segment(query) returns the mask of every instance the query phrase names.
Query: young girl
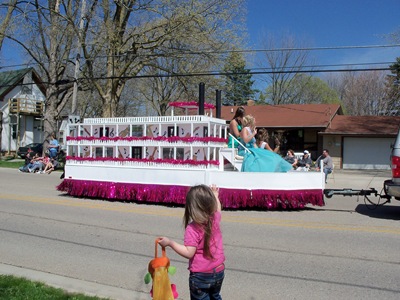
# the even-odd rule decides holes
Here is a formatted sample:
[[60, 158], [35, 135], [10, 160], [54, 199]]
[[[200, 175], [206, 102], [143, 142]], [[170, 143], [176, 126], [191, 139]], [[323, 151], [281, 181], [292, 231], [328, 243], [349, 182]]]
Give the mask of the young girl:
[[243, 146], [245, 146], [247, 148], [257, 148], [256, 141], [255, 137], [257, 133], [255, 118], [254, 117], [250, 115], [246, 115], [243, 119], [242, 124], [243, 124], [243, 128], [241, 132], [240, 133], [240, 141], [243, 145], [242, 147], [239, 143], [238, 149], [238, 153], [240, 156], [244, 156], [246, 152]]
[[164, 247], [168, 246], [172, 248], [175, 252], [189, 260], [189, 272], [190, 270], [189, 284], [191, 299], [210, 299], [217, 300], [221, 299], [220, 292], [224, 276], [224, 264], [225, 258], [224, 253], [222, 236], [220, 228], [221, 214], [221, 205], [218, 196], [218, 189], [214, 186], [199, 185], [191, 188], [186, 197], [185, 211], [183, 221], [185, 227], [184, 244], [180, 244], [166, 237], [160, 238], [159, 244]]
[[278, 143], [276, 143], [276, 145], [275, 149], [272, 149], [269, 145], [268, 143], [269, 137], [268, 131], [264, 128], [260, 128], [257, 132], [256, 137], [255, 135], [256, 140], [256, 143], [259, 148], [268, 150], [277, 153], [279, 152], [280, 144]]

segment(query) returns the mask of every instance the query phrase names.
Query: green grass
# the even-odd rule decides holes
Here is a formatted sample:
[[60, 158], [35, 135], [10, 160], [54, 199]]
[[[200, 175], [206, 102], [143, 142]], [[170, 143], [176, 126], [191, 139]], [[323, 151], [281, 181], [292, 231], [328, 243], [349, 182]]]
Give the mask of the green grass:
[[24, 161], [10, 161], [0, 160], [0, 167], [11, 168], [13, 168], [18, 169], [19, 167], [24, 165]]
[[63, 290], [47, 286], [43, 283], [31, 281], [26, 279], [7, 275], [0, 275], [0, 299], [5, 300], [65, 300], [105, 300], [105, 298], [101, 298], [89, 296], [86, 296], [82, 294], [77, 294], [69, 293]]

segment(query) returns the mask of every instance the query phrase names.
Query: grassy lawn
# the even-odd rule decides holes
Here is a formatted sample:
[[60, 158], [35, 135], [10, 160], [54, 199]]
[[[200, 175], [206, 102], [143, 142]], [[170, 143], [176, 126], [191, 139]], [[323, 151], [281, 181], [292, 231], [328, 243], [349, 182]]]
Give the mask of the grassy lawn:
[[19, 167], [24, 165], [24, 161], [12, 161], [0, 160], [0, 167], [13, 168], [18, 169]]
[[7, 275], [0, 275], [0, 299], [5, 300], [20, 300], [24, 299], [35, 300], [54, 300], [107, 300], [104, 298], [100, 298], [96, 297], [86, 296], [82, 294], [75, 294], [69, 293], [60, 289], [55, 288], [47, 286], [43, 283], [31, 281], [26, 279], [16, 277]]

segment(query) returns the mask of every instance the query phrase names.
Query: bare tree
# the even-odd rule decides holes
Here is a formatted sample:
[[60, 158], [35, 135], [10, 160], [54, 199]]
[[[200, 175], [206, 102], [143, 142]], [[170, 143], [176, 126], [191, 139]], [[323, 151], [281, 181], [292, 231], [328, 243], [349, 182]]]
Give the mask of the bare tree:
[[[239, 18], [244, 0], [204, 0], [194, 1], [178, 0], [174, 1], [164, 0], [120, 0], [116, 1], [106, 0], [51, 0], [47, 1], [34, 0], [17, 3], [17, 8], [24, 12], [13, 19], [13, 25], [19, 28], [18, 32], [3, 35], [24, 49], [31, 61], [37, 65], [46, 86], [45, 118], [44, 129], [46, 136], [57, 130], [57, 119], [72, 96], [75, 66], [72, 58], [77, 51], [73, 48], [78, 39], [84, 57], [81, 72], [82, 76], [78, 82], [81, 90], [88, 90], [87, 101], [81, 106], [84, 112], [90, 115], [101, 113], [105, 117], [118, 116], [120, 99], [127, 81], [138, 75], [144, 75], [146, 71], [145, 67], [158, 67], [159, 72], [171, 72], [156, 63], [159, 58], [170, 58], [180, 60], [187, 56], [199, 55], [204, 59], [217, 65], [220, 49], [227, 49], [239, 34], [235, 27], [240, 25]], [[82, 25], [79, 10], [83, 1], [87, 1], [87, 8]], [[184, 46], [179, 51], [171, 46], [179, 42]], [[101, 105], [97, 105], [95, 100], [100, 100]]]
[[[142, 73], [149, 76], [144, 78], [132, 80], [136, 85], [137, 89], [137, 96], [141, 99], [145, 100], [158, 115], [164, 115], [167, 113], [169, 101], [190, 101], [197, 100], [198, 96], [198, 84], [202, 81], [206, 81], [207, 85], [208, 95], [217, 88], [221, 88], [221, 80], [213, 76], [202, 77], [196, 76], [196, 73], [209, 72], [209, 68], [213, 66], [218, 66], [219, 62], [214, 62], [213, 57], [209, 58], [202, 54], [197, 54], [193, 55], [186, 53], [180, 56], [162, 57], [153, 60], [150, 65], [145, 67]], [[153, 77], [156, 73], [161, 75]], [[178, 47], [173, 48], [178, 49]]]
[[391, 110], [390, 103], [387, 99], [387, 95], [386, 82], [387, 72], [380, 71], [352, 72], [348, 71], [340, 74], [336, 74], [336, 79], [333, 75], [328, 81], [332, 88], [333, 88], [337, 91], [342, 102], [344, 110], [347, 114], [356, 116], [361, 115], [387, 115]]
[[75, 35], [74, 26], [72, 21], [76, 19], [77, 9], [71, 1], [51, 0], [47, 1], [47, 6], [42, 5], [43, 1], [36, 0], [32, 1], [24, 2], [19, 3], [18, 9], [23, 12], [13, 19], [13, 25], [19, 28], [18, 32], [8, 33], [4, 36], [14, 42], [24, 49], [28, 56], [38, 67], [46, 88], [46, 94], [44, 118], [44, 133], [46, 138], [58, 130], [57, 125], [57, 120], [71, 94], [72, 83], [69, 83], [68, 76], [73, 68], [69, 59], [71, 52], [71, 46]]
[[[301, 96], [304, 87], [298, 85], [299, 81], [297, 79], [296, 74], [304, 72], [305, 66], [310, 63], [309, 51], [303, 50], [295, 50], [301, 48], [293, 36], [286, 34], [278, 41], [274, 36], [270, 35], [264, 38], [263, 44], [266, 51], [263, 59], [260, 63], [261, 67], [270, 69], [271, 73], [265, 76], [262, 80], [267, 83], [267, 87], [261, 98], [272, 104], [282, 104], [297, 103]], [[304, 80], [304, 73], [302, 77], [303, 78], [302, 82], [305, 86], [308, 80]]]
[[11, 21], [12, 15], [16, 7], [17, 0], [9, 0], [8, 4], [4, 3], [5, 4], [0, 4], [0, 10], [6, 10], [5, 14], [1, 14], [2, 16], [2, 20], [0, 24], [0, 51], [1, 51], [6, 32], [9, 28], [10, 23]]
[[[160, 64], [160, 58], [172, 60], [183, 60], [185, 56], [202, 55], [202, 59], [207, 59], [215, 62], [218, 56], [218, 50], [227, 49], [236, 39], [235, 25], [232, 21], [235, 16], [239, 15], [243, 0], [207, 0], [192, 1], [178, 0], [174, 1], [164, 0], [154, 1], [150, 0], [140, 1], [123, 0], [111, 2], [107, 1], [93, 1], [89, 7], [81, 40], [86, 66], [84, 70], [86, 77], [97, 90], [102, 100], [104, 117], [111, 117], [117, 115], [119, 100], [127, 80], [138, 75], [150, 74], [147, 72], [172, 72], [165, 69], [166, 65]], [[158, 113], [165, 111], [165, 105], [163, 100]], [[179, 44], [181, 48], [172, 47]]]

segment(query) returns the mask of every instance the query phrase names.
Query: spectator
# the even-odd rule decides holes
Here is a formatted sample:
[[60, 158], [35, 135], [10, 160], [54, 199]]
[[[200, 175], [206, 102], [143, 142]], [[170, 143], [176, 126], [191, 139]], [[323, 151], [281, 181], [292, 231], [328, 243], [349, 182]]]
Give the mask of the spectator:
[[34, 161], [33, 167], [28, 170], [32, 173], [34, 173], [37, 171], [38, 174], [40, 174], [44, 173], [43, 170], [46, 166], [49, 161], [50, 161], [49, 154], [47, 153], [46, 152], [45, 157], [37, 157]]
[[51, 139], [48, 146], [50, 158], [55, 158], [57, 156], [59, 147], [59, 144], [56, 138], [54, 133], [51, 134]]
[[34, 155], [35, 154], [31, 151], [28, 151], [28, 152], [25, 157], [25, 159], [24, 166], [21, 166], [19, 169], [20, 172], [29, 172], [29, 165], [31, 164], [32, 158]]
[[59, 163], [58, 162], [55, 158], [50, 158], [49, 162], [47, 163], [45, 168], [42, 173], [46, 173], [49, 174], [56, 169]]
[[294, 151], [291, 149], [289, 149], [285, 158], [284, 158], [287, 162], [291, 164], [293, 168], [296, 168], [297, 162], [298, 161], [296, 157], [295, 156]]
[[297, 166], [297, 171], [309, 171], [309, 170], [313, 163], [308, 150], [304, 150], [302, 158], [298, 161]]
[[317, 171], [320, 171], [321, 163], [322, 160], [323, 164], [323, 171], [325, 174], [325, 183], [327, 183], [327, 178], [328, 174], [332, 173], [333, 165], [332, 159], [329, 154], [329, 150], [325, 149], [324, 149], [321, 156], [320, 155], [316, 162], [317, 167]]

